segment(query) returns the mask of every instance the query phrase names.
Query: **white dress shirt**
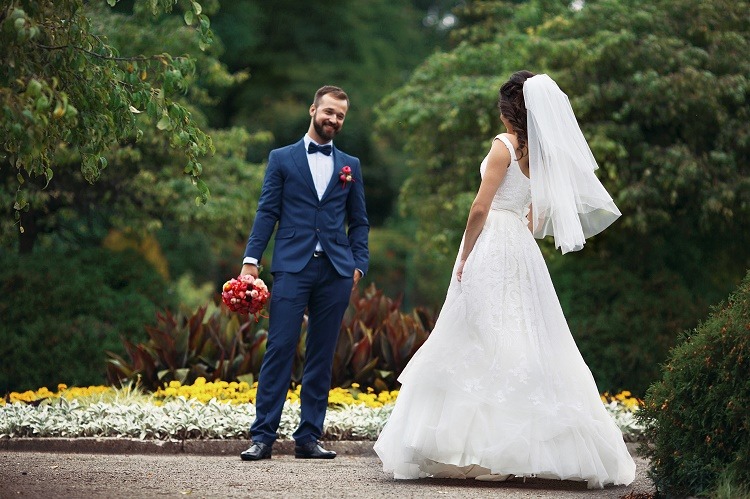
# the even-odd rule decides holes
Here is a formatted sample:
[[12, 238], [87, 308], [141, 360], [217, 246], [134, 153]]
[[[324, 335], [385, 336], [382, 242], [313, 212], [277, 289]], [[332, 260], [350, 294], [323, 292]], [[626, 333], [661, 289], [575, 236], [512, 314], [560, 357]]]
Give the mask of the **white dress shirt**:
[[[333, 153], [328, 155], [318, 152], [311, 154], [307, 154], [308, 163], [319, 200], [321, 200], [327, 188], [333, 174], [334, 166], [334, 162]], [[312, 138], [306, 133], [303, 139], [306, 152], [311, 142], [317, 145], [326, 145], [324, 144], [319, 144], [311, 139]], [[321, 244], [318, 240], [315, 251], [322, 251], [323, 249]], [[329, 140], [329, 144], [333, 147], [333, 142]]]
[[[319, 200], [321, 200], [327, 188], [333, 174], [334, 166], [334, 161], [333, 154], [327, 156], [322, 153], [319, 152], [311, 154], [306, 154], [317, 195]], [[329, 144], [333, 146], [332, 140], [326, 144], [319, 144], [313, 140], [307, 133], [303, 138], [305, 151], [307, 151], [308, 146], [312, 142], [318, 145], [325, 145]], [[258, 260], [252, 257], [245, 257], [242, 264], [252, 264], [257, 266]], [[322, 246], [318, 240], [315, 251], [323, 251]]]
[[[333, 174], [334, 166], [334, 161], [333, 154], [327, 156], [319, 152], [312, 154], [307, 154], [308, 163], [319, 200], [321, 200], [327, 188]], [[326, 144], [318, 144], [311, 139], [307, 133], [303, 139], [306, 152], [311, 142], [317, 145], [328, 145]], [[319, 244], [315, 251], [320, 251], [323, 249]], [[333, 143], [329, 141], [329, 143], [333, 148]]]

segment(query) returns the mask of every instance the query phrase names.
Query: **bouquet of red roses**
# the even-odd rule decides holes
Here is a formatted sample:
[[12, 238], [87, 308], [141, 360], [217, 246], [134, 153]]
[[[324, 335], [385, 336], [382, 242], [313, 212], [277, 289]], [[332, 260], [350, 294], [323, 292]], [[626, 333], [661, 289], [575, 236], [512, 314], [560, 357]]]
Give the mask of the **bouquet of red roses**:
[[250, 314], [255, 315], [256, 319], [266, 304], [270, 296], [267, 286], [262, 279], [254, 277], [250, 275], [241, 275], [236, 278], [231, 279], [224, 284], [222, 290], [222, 300], [230, 310], [242, 314]]

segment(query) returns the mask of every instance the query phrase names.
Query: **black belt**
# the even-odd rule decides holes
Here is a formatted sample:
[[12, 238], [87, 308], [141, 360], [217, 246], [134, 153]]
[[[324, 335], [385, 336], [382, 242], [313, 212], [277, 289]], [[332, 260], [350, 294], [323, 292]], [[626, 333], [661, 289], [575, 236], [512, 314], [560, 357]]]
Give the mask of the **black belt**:
[[324, 251], [314, 251], [313, 256], [314, 258], [318, 258], [326, 255]]

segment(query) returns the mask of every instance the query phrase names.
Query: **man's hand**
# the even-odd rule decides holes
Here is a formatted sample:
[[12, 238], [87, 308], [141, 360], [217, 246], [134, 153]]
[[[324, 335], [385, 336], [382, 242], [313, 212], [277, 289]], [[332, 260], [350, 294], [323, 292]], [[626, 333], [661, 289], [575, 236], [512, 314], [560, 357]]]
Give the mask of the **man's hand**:
[[248, 274], [257, 279], [259, 275], [259, 270], [257, 266], [252, 264], [244, 264], [241, 270], [240, 275], [248, 275]]
[[361, 278], [362, 277], [362, 273], [357, 269], [355, 269], [353, 276], [353, 288], [357, 286], [358, 282]]

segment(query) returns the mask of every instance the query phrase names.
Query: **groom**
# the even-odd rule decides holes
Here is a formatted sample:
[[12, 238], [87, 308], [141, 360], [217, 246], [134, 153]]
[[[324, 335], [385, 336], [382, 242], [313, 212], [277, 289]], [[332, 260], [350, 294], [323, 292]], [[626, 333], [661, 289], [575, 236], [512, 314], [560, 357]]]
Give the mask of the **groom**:
[[270, 321], [266, 350], [260, 372], [256, 402], [256, 418], [250, 429], [253, 444], [241, 454], [242, 460], [270, 459], [287, 392], [304, 312], [309, 311], [301, 394], [301, 421], [294, 435], [296, 458], [332, 459], [337, 453], [324, 449], [319, 443], [328, 402], [334, 352], [343, 315], [348, 305], [352, 288], [367, 271], [369, 258], [368, 243], [369, 224], [366, 212], [362, 174], [359, 160], [336, 148], [331, 141], [341, 129], [349, 106], [348, 95], [339, 87], [325, 86], [317, 91], [309, 111], [311, 119], [307, 134], [295, 144], [274, 150], [270, 154], [255, 220], [247, 245], [241, 273], [258, 277], [258, 263], [277, 224], [271, 271], [274, 277], [269, 311]]

